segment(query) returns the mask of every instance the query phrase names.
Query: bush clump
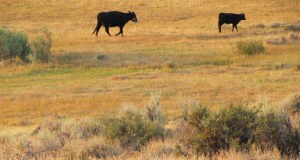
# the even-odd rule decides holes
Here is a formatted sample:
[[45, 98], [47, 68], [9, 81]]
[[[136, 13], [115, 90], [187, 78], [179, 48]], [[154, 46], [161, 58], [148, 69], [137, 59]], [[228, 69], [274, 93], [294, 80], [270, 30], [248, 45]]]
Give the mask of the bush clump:
[[265, 47], [264, 47], [262, 42], [260, 41], [238, 41], [236, 44], [237, 49], [238, 53], [248, 55], [252, 55], [262, 53], [265, 51]]
[[[196, 153], [211, 156], [218, 153], [222, 150], [227, 150], [232, 149], [246, 152], [250, 151], [254, 143], [262, 150], [269, 150], [274, 148], [272, 147], [277, 147], [280, 151], [282, 155], [293, 156], [298, 156], [300, 149], [300, 137], [299, 130], [293, 126], [287, 114], [283, 113], [278, 114], [273, 111], [263, 114], [259, 112], [259, 110], [248, 109], [241, 106], [225, 108], [220, 110], [217, 114], [210, 113], [208, 109], [200, 105], [199, 107], [195, 108], [190, 115], [189, 122], [186, 130], [189, 132], [190, 136], [187, 137], [186, 144], [188, 147], [193, 148]], [[195, 129], [188, 129], [193, 128]]]
[[106, 55], [100, 54], [96, 56], [96, 59], [99, 60], [103, 60], [108, 59], [108, 56]]
[[4, 28], [0, 28], [0, 58], [3, 60], [12, 59], [18, 57], [24, 62], [29, 62], [29, 60], [27, 56], [31, 53], [31, 50], [29, 44], [27, 35], [24, 33], [12, 31], [8, 29]]
[[110, 119], [104, 122], [104, 134], [108, 139], [120, 141], [121, 147], [135, 150], [139, 150], [142, 146], [149, 142], [151, 139], [155, 139], [164, 138], [165, 132], [164, 128], [163, 128], [162, 124], [152, 121], [145, 117], [141, 112], [136, 109], [126, 109], [119, 118], [114, 119]]
[[231, 143], [230, 144], [230, 147], [232, 147], [236, 150], [247, 151], [251, 149], [251, 145], [254, 141], [255, 137], [254, 136], [254, 132], [257, 126], [256, 122], [257, 116], [257, 115], [256, 111], [252, 109], [252, 110], [245, 108], [241, 106], [236, 107], [230, 106], [232, 107], [222, 109], [216, 117], [217, 121], [216, 121], [220, 126], [218, 127], [224, 127], [225, 132], [227, 137], [227, 142]]
[[47, 63], [49, 61], [49, 57], [51, 53], [52, 41], [51, 33], [48, 29], [44, 28], [43, 30], [42, 28], [42, 34], [36, 37], [32, 44], [33, 54], [33, 59], [37, 62], [43, 63]]
[[286, 27], [285, 30], [289, 31], [300, 32], [300, 25], [290, 25]]
[[300, 134], [299, 130], [294, 127], [293, 126], [290, 120], [290, 119], [286, 113], [279, 113], [271, 112], [260, 116], [259, 117], [257, 121], [258, 127], [255, 133], [255, 138], [256, 142], [261, 149], [263, 150], [272, 149], [273, 146], [277, 147], [280, 151], [282, 155], [293, 156], [299, 156], [300, 150]]
[[197, 128], [197, 132], [191, 137], [190, 141], [196, 150], [197, 153], [208, 155], [218, 154], [220, 150], [226, 150], [232, 147], [238, 150], [247, 150], [251, 148], [248, 144], [254, 141], [253, 133], [256, 126], [255, 122], [256, 116], [255, 112], [249, 110], [241, 107], [241, 106], [237, 107], [223, 108], [217, 115], [213, 115], [209, 112], [207, 108], [200, 106], [202, 107], [195, 108], [190, 117], [189, 124], [196, 128]]

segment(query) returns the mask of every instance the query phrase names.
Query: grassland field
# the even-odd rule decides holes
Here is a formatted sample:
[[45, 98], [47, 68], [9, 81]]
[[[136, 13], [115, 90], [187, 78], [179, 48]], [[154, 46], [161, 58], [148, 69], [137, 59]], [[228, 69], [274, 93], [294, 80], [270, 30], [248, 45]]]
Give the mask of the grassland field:
[[[50, 64], [29, 64], [25, 65], [9, 64], [0, 66], [0, 129], [31, 129], [45, 118], [60, 115], [77, 118], [88, 116], [111, 116], [117, 113], [124, 103], [131, 103], [142, 107], [153, 92], [160, 92], [162, 104], [166, 113], [171, 121], [179, 117], [181, 113], [179, 105], [180, 97], [191, 97], [212, 108], [234, 104], [254, 103], [259, 97], [264, 96], [269, 97], [270, 101], [276, 103], [290, 94], [300, 93], [300, 41], [294, 41], [281, 45], [268, 44], [267, 40], [285, 37], [289, 39], [291, 33], [299, 36], [299, 32], [285, 30], [288, 25], [300, 25], [300, 9], [298, 0], [260, 0], [244, 1], [240, 0], [224, 1], [198, 0], [141, 0], [137, 1], [123, 0], [91, 0], [87, 1], [69, 0], [22, 0], [2, 0], [0, 6], [0, 26], [5, 26], [11, 29], [24, 32], [32, 39], [45, 26], [52, 32], [53, 44]], [[108, 10], [133, 11], [137, 14], [138, 23], [129, 22], [124, 28], [124, 37], [108, 37], [102, 27], [98, 37], [91, 35], [97, 21], [96, 17], [99, 12]], [[245, 13], [247, 20], [239, 23], [239, 32], [231, 32], [231, 25], [224, 25], [222, 34], [218, 33], [217, 22], [219, 12], [228, 12]], [[267, 50], [263, 55], [248, 56], [237, 54], [235, 43], [241, 40], [259, 40], [263, 42]], [[119, 28], [113, 28], [110, 33], [117, 33]], [[271, 26], [276, 23], [281, 25], [277, 28]], [[100, 55], [105, 55], [104, 59], [96, 58]], [[257, 27], [261, 23], [265, 27]]]

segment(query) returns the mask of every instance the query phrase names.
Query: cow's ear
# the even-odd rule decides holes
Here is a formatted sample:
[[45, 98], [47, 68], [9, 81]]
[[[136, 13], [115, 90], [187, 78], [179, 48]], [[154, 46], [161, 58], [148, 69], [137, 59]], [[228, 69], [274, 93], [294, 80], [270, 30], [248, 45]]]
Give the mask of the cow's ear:
[[128, 13], [131, 13], [129, 10]]

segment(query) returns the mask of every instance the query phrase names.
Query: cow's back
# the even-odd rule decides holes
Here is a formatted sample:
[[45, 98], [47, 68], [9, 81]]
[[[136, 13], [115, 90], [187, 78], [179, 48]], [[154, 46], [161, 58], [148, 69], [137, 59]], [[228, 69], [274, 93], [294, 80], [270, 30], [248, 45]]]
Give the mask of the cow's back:
[[220, 13], [219, 16], [219, 22], [224, 23], [228, 23], [226, 24], [230, 23], [233, 23], [237, 21], [238, 21], [239, 16], [238, 14], [230, 13]]
[[98, 17], [102, 22], [103, 23], [109, 24], [111, 26], [115, 26], [119, 25], [119, 24], [122, 20], [123, 19], [122, 16], [124, 16], [124, 13], [116, 11], [111, 11], [109, 12], [100, 12], [98, 15]]

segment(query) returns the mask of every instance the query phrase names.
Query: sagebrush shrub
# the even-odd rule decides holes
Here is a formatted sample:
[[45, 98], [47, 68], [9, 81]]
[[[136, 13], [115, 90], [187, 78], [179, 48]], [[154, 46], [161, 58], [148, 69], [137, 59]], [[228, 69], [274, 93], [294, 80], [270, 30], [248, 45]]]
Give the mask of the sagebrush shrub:
[[36, 62], [47, 63], [49, 61], [49, 57], [51, 53], [52, 41], [51, 33], [48, 29], [44, 28], [43, 30], [42, 28], [42, 34], [36, 37], [32, 44], [33, 53], [33, 57]]
[[148, 104], [145, 105], [145, 112], [146, 116], [150, 121], [159, 123], [164, 124], [165, 122], [165, 118], [162, 107], [160, 101], [160, 94], [156, 93], [152, 94], [148, 103]]
[[81, 138], [89, 138], [95, 136], [97, 136], [101, 134], [103, 130], [103, 126], [101, 121], [100, 119], [92, 118], [83, 118], [78, 124], [78, 129], [77, 129], [80, 135], [78, 136]]
[[205, 107], [200, 105], [198, 106], [194, 106], [194, 108], [192, 108], [192, 112], [190, 116], [189, 123], [193, 126], [200, 130], [204, 128], [202, 127], [205, 127], [206, 124], [205, 124], [210, 115], [210, 113], [208, 109]]
[[254, 136], [253, 135], [255, 130], [257, 126], [256, 121], [257, 117], [257, 113], [258, 112], [253, 109], [251, 109], [251, 110], [241, 106], [235, 107], [230, 106], [232, 107], [222, 109], [216, 118], [219, 120], [220, 125], [224, 125], [227, 129], [227, 135], [231, 142], [234, 142], [236, 146], [238, 147], [234, 149], [242, 150], [246, 149], [249, 150], [251, 146], [247, 144], [251, 144], [254, 140]]
[[29, 44], [27, 35], [24, 33], [13, 31], [10, 30], [5, 28], [0, 28], [0, 58], [3, 60], [10, 59], [18, 57], [24, 62], [29, 62], [29, 60], [27, 56], [31, 53], [31, 50]]
[[265, 51], [265, 48], [262, 42], [260, 41], [238, 41], [236, 44], [237, 49], [238, 53], [248, 55], [252, 55], [262, 53]]
[[99, 60], [103, 60], [108, 59], [108, 56], [106, 55], [100, 54], [96, 56], [96, 59]]
[[192, 99], [181, 97], [180, 101], [180, 105], [182, 112], [182, 117], [185, 122], [187, 122], [189, 120], [191, 113], [191, 111], [192, 113], [194, 109], [199, 109], [198, 107], [202, 105], [197, 101], [192, 100]]
[[249, 151], [254, 143], [263, 150], [269, 150], [276, 146], [279, 149], [282, 155], [293, 156], [298, 156], [300, 151], [300, 133], [298, 129], [293, 126], [287, 114], [282, 112], [276, 113], [273, 111], [262, 113], [255, 109], [248, 109], [241, 106], [235, 107], [223, 108], [218, 113], [212, 114], [204, 107], [199, 107], [193, 110], [192, 114], [190, 115], [189, 122], [190, 127], [196, 128], [194, 129], [196, 130], [186, 129], [191, 135], [187, 136], [186, 145], [193, 147], [196, 153], [200, 154], [209, 155], [217, 154], [222, 150], [234, 149], [240, 151]]
[[258, 127], [255, 133], [255, 140], [258, 145], [262, 150], [266, 150], [270, 149], [275, 146], [279, 149], [282, 155], [295, 156], [299, 156], [300, 150], [300, 133], [298, 129], [294, 127], [290, 120], [290, 119], [287, 114], [282, 112], [280, 113], [275, 113], [273, 110], [272, 112], [266, 113], [260, 116], [257, 120]]
[[247, 109], [242, 107], [243, 106], [225, 108], [221, 109], [217, 114], [210, 113], [208, 109], [202, 106], [193, 109], [191, 116], [190, 117], [189, 124], [196, 128], [197, 128], [197, 132], [193, 134], [190, 138], [189, 143], [193, 146], [197, 153], [208, 155], [218, 154], [220, 150], [226, 150], [232, 147], [237, 150], [249, 150], [254, 140], [254, 132], [256, 128], [256, 121], [257, 115], [254, 110]]
[[126, 110], [128, 111], [124, 111], [120, 118], [112, 119], [111, 119], [104, 121], [104, 134], [108, 139], [115, 140], [119, 141], [122, 147], [125, 148], [129, 148], [135, 150], [139, 150], [141, 146], [145, 145], [148, 142], [152, 139], [156, 139], [163, 138], [164, 136], [165, 131], [162, 125], [162, 124], [155, 122], [149, 120], [144, 117], [142, 113], [138, 112], [135, 111], [137, 110]]
[[[212, 115], [206, 107], [200, 105], [198, 106], [193, 108], [192, 112], [190, 116], [189, 121], [190, 126], [195, 128], [196, 129], [188, 134], [192, 134], [187, 138], [186, 145], [190, 146], [194, 149], [197, 154], [202, 154], [212, 156], [213, 154], [217, 154], [221, 149], [228, 149], [229, 145], [229, 144], [226, 140], [227, 136], [226, 135], [226, 131], [223, 129], [226, 127], [219, 126], [218, 118], [217, 120], [214, 115]], [[187, 130], [191, 132], [191, 129]]]

